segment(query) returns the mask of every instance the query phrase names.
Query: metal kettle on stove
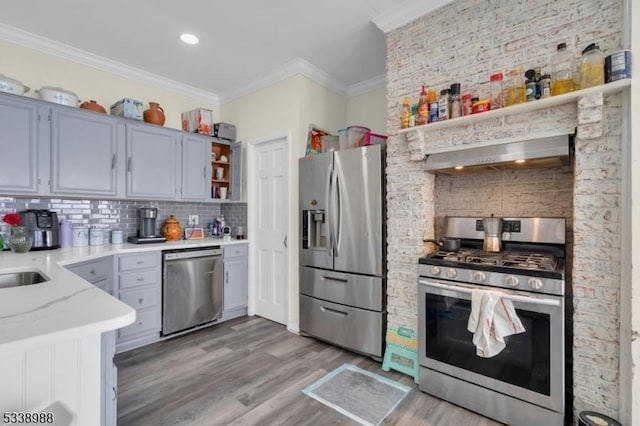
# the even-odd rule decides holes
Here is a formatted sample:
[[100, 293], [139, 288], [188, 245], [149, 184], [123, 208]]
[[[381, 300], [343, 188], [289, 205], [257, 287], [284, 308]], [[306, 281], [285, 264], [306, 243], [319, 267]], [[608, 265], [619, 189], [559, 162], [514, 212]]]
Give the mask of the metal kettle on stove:
[[502, 218], [498, 217], [494, 217], [492, 213], [490, 217], [483, 218], [484, 237], [483, 246], [483, 250], [489, 252], [501, 252], [502, 226]]

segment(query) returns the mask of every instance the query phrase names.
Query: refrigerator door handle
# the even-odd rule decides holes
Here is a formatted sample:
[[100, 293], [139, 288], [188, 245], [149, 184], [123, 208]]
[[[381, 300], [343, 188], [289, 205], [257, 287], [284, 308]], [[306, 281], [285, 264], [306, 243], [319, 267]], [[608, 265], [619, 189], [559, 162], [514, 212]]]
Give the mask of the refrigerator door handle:
[[335, 255], [338, 256], [339, 255], [342, 230], [341, 221], [342, 221], [341, 194], [341, 182], [338, 173], [335, 173], [335, 193], [336, 206], [333, 211], [337, 210], [334, 223], [335, 243]]
[[332, 192], [333, 170], [333, 166], [334, 165], [330, 164], [327, 171], [327, 187], [326, 194], [325, 193], [327, 210], [325, 216], [327, 223], [329, 238], [327, 246], [327, 254], [329, 257], [333, 257], [333, 247], [332, 210]]

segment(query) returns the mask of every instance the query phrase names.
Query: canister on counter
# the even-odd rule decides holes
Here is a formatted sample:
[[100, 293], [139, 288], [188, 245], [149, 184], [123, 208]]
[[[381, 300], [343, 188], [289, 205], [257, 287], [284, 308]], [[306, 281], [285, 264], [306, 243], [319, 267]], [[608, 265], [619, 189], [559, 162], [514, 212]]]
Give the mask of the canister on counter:
[[608, 83], [622, 79], [631, 78], [632, 73], [631, 62], [631, 50], [621, 50], [612, 53], [605, 58], [605, 83]]
[[89, 238], [88, 233], [89, 235], [89, 230], [88, 226], [84, 225], [75, 225], [72, 229], [72, 247], [84, 247], [88, 246]]
[[89, 245], [93, 246], [97, 246], [105, 244], [104, 243], [104, 230], [100, 228], [91, 227], [89, 230]]
[[111, 231], [111, 244], [123, 244], [124, 240], [124, 234], [122, 230], [119, 230], [115, 229]]

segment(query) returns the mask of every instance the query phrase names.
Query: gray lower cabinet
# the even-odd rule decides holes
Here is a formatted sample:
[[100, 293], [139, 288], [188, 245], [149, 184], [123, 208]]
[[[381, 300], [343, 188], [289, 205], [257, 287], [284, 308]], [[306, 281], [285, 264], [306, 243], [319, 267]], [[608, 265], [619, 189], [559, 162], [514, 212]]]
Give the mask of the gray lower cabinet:
[[[115, 426], [117, 419], [117, 368], [113, 361], [115, 353], [116, 341], [116, 330], [102, 333], [101, 341], [101, 426]], [[113, 258], [109, 256], [100, 259], [73, 264], [65, 267], [70, 271], [93, 284], [109, 294], [113, 295], [113, 282], [112, 278], [113, 266]]]
[[124, 160], [117, 155], [120, 150], [118, 146], [119, 142], [124, 140], [124, 125], [106, 115], [94, 112], [89, 112], [69, 107], [52, 107], [51, 139], [51, 194], [67, 194], [113, 196], [118, 195], [117, 176], [118, 162]]
[[[40, 106], [37, 102], [15, 95], [5, 95], [0, 98], [0, 152], [2, 152], [2, 165], [0, 169], [0, 192], [5, 193], [15, 193], [34, 194], [38, 192], [38, 152], [37, 148], [40, 128], [39, 123]], [[44, 118], [48, 123], [46, 114]]]
[[243, 243], [239, 244], [228, 245], [223, 247], [224, 288], [223, 301], [223, 319], [229, 319], [247, 314], [248, 288], [248, 244]]
[[116, 255], [114, 269], [116, 276], [116, 294], [119, 299], [136, 310], [136, 319], [134, 323], [126, 327], [117, 330], [116, 351], [120, 352], [128, 350], [160, 340], [161, 320], [161, 251]]
[[127, 177], [126, 197], [145, 199], [158, 199], [175, 200], [178, 194], [179, 180], [179, 161], [180, 157], [178, 132], [174, 130], [160, 127], [141, 124], [126, 124], [126, 154], [127, 158], [126, 169]]

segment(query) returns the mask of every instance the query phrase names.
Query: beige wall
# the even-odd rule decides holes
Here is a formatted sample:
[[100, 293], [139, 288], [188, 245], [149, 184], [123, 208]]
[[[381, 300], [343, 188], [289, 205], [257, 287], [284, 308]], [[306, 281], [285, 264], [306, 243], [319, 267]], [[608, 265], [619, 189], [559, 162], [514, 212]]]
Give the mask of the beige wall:
[[[227, 122], [234, 123], [238, 130], [238, 139], [246, 143], [271, 137], [276, 137], [289, 133], [291, 138], [289, 160], [289, 210], [290, 222], [288, 235], [291, 242], [297, 242], [299, 237], [298, 204], [298, 159], [304, 155], [310, 123], [331, 132], [345, 126], [346, 108], [347, 100], [303, 76], [295, 76], [223, 105], [221, 120]], [[298, 276], [299, 270], [297, 244], [290, 244], [289, 273], [290, 282], [289, 291], [289, 328], [297, 331], [299, 314], [298, 303]], [[247, 164], [246, 147], [244, 147], [245, 155], [244, 164]]]
[[387, 129], [386, 92], [385, 88], [380, 88], [348, 99], [347, 104], [347, 125], [361, 125], [370, 128], [373, 133], [387, 135]]
[[132, 80], [115, 74], [77, 63], [35, 50], [0, 40], [1, 73], [8, 77], [18, 80], [32, 89], [26, 96], [38, 98], [35, 90], [45, 86], [61, 87], [77, 94], [81, 101], [93, 99], [109, 110], [110, 105], [125, 97], [133, 98], [144, 103], [146, 110], [149, 101], [158, 102], [165, 111], [166, 118], [165, 127], [181, 129], [181, 113], [196, 108], [206, 108], [214, 111], [214, 118], [217, 122], [220, 115], [219, 105], [167, 90], [150, 83]]

